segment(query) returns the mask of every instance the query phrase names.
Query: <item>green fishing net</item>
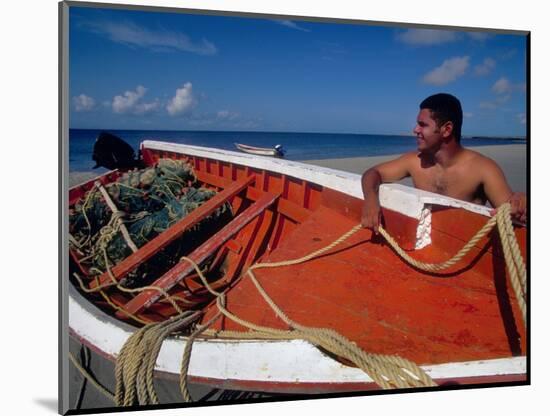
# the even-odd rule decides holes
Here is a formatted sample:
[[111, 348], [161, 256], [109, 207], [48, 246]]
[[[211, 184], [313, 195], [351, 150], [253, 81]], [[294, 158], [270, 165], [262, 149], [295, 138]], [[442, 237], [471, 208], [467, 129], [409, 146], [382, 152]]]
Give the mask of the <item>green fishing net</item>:
[[[187, 162], [161, 158], [153, 167], [124, 173], [117, 181], [104, 186], [128, 231], [131, 240], [138, 248], [150, 241], [215, 195], [215, 191], [201, 187], [197, 181], [191, 166]], [[93, 187], [72, 209], [69, 216], [69, 226], [72, 248], [79, 251], [80, 262], [89, 272], [91, 277], [101, 274], [132, 254], [132, 250], [123, 236], [116, 217], [97, 187]], [[152, 258], [128, 274], [121, 282], [123, 286], [131, 288], [150, 284], [177, 263], [182, 255], [187, 255], [223, 227], [232, 217], [230, 205], [226, 203]]]

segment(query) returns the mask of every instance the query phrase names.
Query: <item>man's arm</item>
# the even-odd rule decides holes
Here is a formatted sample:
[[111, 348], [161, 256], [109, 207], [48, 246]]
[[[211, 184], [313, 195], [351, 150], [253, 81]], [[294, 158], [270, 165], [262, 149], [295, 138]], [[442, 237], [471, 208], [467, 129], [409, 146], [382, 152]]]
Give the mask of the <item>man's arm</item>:
[[416, 154], [409, 153], [402, 156], [397, 159], [382, 163], [367, 170], [362, 176], [362, 188], [364, 196], [364, 203], [362, 217], [362, 225], [366, 228], [372, 229], [374, 233], [378, 234], [378, 228], [381, 219], [381, 215], [379, 197], [379, 187], [381, 183], [394, 182], [404, 178], [410, 175], [410, 169], [411, 157], [416, 157]]
[[492, 213], [494, 214], [499, 206], [509, 201], [511, 205], [511, 213], [513, 218], [524, 223], [526, 222], [527, 216], [527, 203], [525, 193], [517, 192], [513, 192], [509, 186], [502, 170], [497, 163], [490, 159], [485, 158], [485, 163], [481, 170], [483, 175], [482, 179], [483, 183], [484, 191], [490, 203], [495, 209]]

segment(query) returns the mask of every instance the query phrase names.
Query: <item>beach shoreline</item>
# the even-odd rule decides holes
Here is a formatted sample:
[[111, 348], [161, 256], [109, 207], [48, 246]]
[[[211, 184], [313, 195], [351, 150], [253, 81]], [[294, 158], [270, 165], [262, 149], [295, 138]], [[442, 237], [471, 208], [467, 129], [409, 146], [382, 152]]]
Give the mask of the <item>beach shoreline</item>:
[[[470, 147], [469, 149], [476, 151], [493, 160], [500, 166], [503, 171], [512, 190], [516, 192], [526, 192], [527, 188], [527, 146], [523, 144], [512, 144], [508, 145], [498, 145]], [[357, 157], [351, 158], [310, 160], [302, 161], [305, 163], [359, 174], [376, 165], [396, 158], [400, 156], [398, 153], [392, 155], [365, 157]], [[407, 178], [399, 182], [412, 187], [411, 178]]]
[[[508, 144], [504, 145], [478, 146], [469, 148], [494, 160], [502, 169], [513, 191], [520, 192], [526, 192], [527, 188], [527, 146], [524, 144]], [[360, 157], [344, 158], [336, 158], [312, 160], [304, 160], [300, 162], [354, 173], [361, 174], [366, 170], [380, 163], [394, 159], [400, 155], [394, 153], [394, 155]], [[73, 171], [69, 173], [69, 186], [71, 187], [87, 181], [97, 176], [101, 175], [101, 172], [93, 171]], [[412, 182], [410, 178], [406, 178], [399, 182], [412, 187]]]

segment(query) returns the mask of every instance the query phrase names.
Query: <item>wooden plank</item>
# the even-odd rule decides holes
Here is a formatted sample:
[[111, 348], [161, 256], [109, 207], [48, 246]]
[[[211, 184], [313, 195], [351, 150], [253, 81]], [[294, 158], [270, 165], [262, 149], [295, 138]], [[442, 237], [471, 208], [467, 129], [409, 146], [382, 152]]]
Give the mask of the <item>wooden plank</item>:
[[201, 171], [196, 170], [195, 173], [196, 178], [201, 182], [221, 188], [224, 188], [235, 182], [231, 180], [215, 175]]
[[260, 248], [265, 241], [269, 230], [272, 224], [274, 216], [273, 212], [270, 210], [265, 210], [264, 213], [257, 218], [257, 224], [255, 224], [254, 229], [245, 249], [235, 259], [223, 277], [211, 285], [215, 289], [224, 286], [230, 283], [240, 274], [249, 267], [256, 259], [259, 253]]
[[[312, 211], [305, 207], [283, 197], [279, 201], [278, 212], [288, 217], [294, 221], [300, 223], [306, 220], [310, 216]], [[198, 180], [205, 183], [219, 187], [225, 187], [230, 181], [221, 177], [209, 174], [202, 171], [197, 171], [196, 174]], [[262, 183], [266, 183], [265, 176], [262, 180], [265, 170], [261, 174], [251, 171], [252, 175], [255, 175], [258, 179], [255, 183], [261, 187], [259, 188], [255, 188], [251, 187], [247, 189], [247, 198], [255, 202], [263, 193], [261, 189]], [[266, 189], [267, 192], [275, 192], [271, 189]]]
[[[256, 221], [248, 226], [253, 230], [247, 230], [243, 231], [244, 235], [245, 243], [246, 247], [236, 256], [230, 264], [224, 276], [220, 279], [224, 285], [232, 281], [242, 267], [250, 247], [255, 238], [256, 233], [257, 229], [261, 224], [262, 220], [262, 216], [258, 216], [255, 220]], [[264, 212], [268, 212], [267, 210]]]
[[[168, 229], [143, 246], [137, 251], [112, 268], [111, 272], [117, 280], [121, 279], [128, 273], [149, 259], [156, 253], [168, 245], [179, 237], [186, 231], [211, 214], [222, 205], [254, 182], [255, 178], [251, 177], [241, 182], [236, 182], [232, 184], [223, 191], [219, 193]], [[108, 273], [106, 272], [99, 279], [101, 285], [111, 279]], [[92, 288], [98, 285], [95, 281], [91, 285]]]
[[[274, 215], [270, 210], [266, 210], [262, 218], [261, 217], [262, 222], [254, 239], [245, 261], [244, 266], [241, 272], [249, 268], [252, 264], [257, 259], [260, 249], [265, 241], [272, 224]], [[232, 278], [229, 279], [232, 280]]]
[[[299, 223], [303, 222], [311, 215], [312, 211], [301, 206], [289, 200], [284, 198], [280, 198], [278, 202], [277, 212], [289, 218], [295, 222]], [[249, 187], [246, 193], [247, 198], [253, 201], [257, 200], [262, 194], [262, 192], [255, 188]]]
[[94, 187], [94, 183], [98, 181], [103, 185], [107, 185], [112, 182], [116, 181], [118, 178], [122, 176], [122, 172], [117, 170], [113, 170], [106, 173], [98, 177], [89, 180], [81, 184], [77, 185], [73, 187], [69, 190], [69, 206], [72, 207], [77, 203], [79, 199], [84, 198], [87, 192]]
[[[202, 262], [223, 245], [228, 240], [275, 202], [279, 195], [275, 195], [266, 193], [251, 206], [215, 235], [204, 243], [188, 256], [193, 261], [198, 264]], [[153, 283], [152, 286], [159, 287], [167, 291], [171, 289], [175, 284], [184, 279], [184, 277], [195, 269], [187, 262], [179, 263]], [[124, 308], [129, 312], [133, 314], [138, 312], [148, 307], [159, 299], [162, 295], [158, 290], [145, 290], [139, 294], [126, 304]]]

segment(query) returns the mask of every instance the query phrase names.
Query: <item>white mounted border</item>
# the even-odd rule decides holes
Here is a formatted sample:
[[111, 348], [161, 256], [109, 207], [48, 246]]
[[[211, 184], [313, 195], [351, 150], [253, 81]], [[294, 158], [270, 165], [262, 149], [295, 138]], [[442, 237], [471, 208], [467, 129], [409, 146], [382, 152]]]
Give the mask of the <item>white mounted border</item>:
[[[221, 380], [229, 379], [265, 383], [352, 383], [372, 381], [362, 370], [343, 365], [325, 355], [307, 342], [296, 340], [289, 341], [231, 340], [197, 340], [194, 345], [189, 371], [190, 376]], [[260, 157], [229, 151], [151, 141], [145, 141], [141, 147], [221, 160], [246, 166], [273, 171], [331, 188], [358, 198], [362, 197], [360, 175], [286, 160]], [[121, 348], [133, 332], [133, 328], [111, 317], [98, 309], [78, 293], [75, 288], [69, 287], [69, 327], [80, 339], [111, 358], [116, 358]], [[487, 208], [399, 185], [383, 185], [380, 192], [381, 203], [385, 207], [417, 219], [424, 229], [429, 229], [429, 203], [462, 208], [489, 216]], [[454, 379], [468, 377], [493, 377], [526, 374], [526, 357], [515, 357], [502, 359], [423, 366], [424, 370], [434, 379]], [[164, 341], [155, 369], [168, 373], [179, 374], [181, 359], [186, 340], [173, 338]]]

